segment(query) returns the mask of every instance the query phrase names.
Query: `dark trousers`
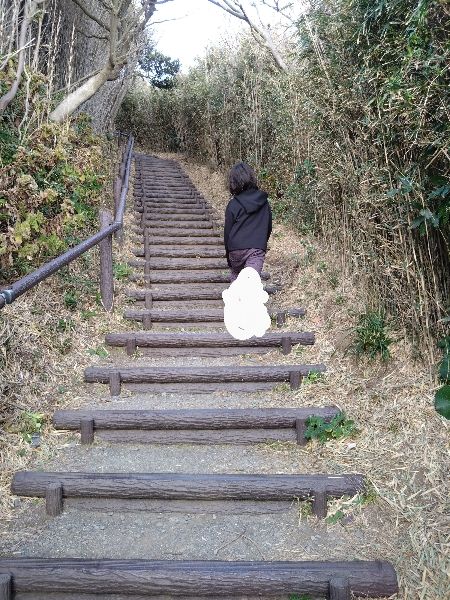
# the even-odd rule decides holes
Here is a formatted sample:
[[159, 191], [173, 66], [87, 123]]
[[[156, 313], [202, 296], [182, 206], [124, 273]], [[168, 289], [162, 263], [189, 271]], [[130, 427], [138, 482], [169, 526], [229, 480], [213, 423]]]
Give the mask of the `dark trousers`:
[[231, 266], [231, 270], [230, 283], [236, 280], [241, 270], [246, 267], [252, 267], [261, 275], [262, 270], [265, 258], [265, 251], [258, 249], [250, 248], [252, 249], [233, 250], [229, 252], [229, 262]]

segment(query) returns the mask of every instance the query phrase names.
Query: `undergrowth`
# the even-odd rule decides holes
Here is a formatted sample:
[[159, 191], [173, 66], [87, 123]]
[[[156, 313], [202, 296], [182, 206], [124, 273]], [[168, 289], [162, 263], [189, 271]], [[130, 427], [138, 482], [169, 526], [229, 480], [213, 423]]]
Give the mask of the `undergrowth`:
[[[48, 81], [40, 72], [30, 72], [29, 86], [22, 84], [15, 99], [2, 114], [0, 120], [0, 284], [9, 282], [29, 272], [42, 262], [59, 254], [82, 240], [96, 227], [98, 209], [103, 189], [109, 175], [111, 149], [104, 140], [93, 132], [88, 115], [80, 114], [69, 123], [59, 124], [48, 122], [44, 115], [47, 109], [46, 88]], [[34, 101], [36, 109], [32, 119], [27, 120], [28, 103], [31, 96]], [[8, 73], [3, 71], [0, 75], [0, 91], [6, 86]]]
[[379, 311], [368, 311], [360, 316], [355, 331], [354, 351], [358, 355], [367, 355], [372, 359], [379, 357], [384, 361], [388, 360], [390, 356], [390, 351], [389, 347], [393, 342], [388, 333], [385, 315]]

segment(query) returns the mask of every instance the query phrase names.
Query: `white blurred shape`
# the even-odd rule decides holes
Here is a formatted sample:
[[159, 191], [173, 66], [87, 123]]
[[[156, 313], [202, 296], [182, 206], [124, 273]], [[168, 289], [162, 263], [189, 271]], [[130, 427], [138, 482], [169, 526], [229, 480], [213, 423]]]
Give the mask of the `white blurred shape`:
[[241, 340], [245, 340], [254, 336], [262, 338], [271, 324], [271, 320], [265, 305], [269, 297], [267, 293], [264, 289], [258, 272], [254, 269], [250, 267], [246, 267], [239, 274], [238, 278], [227, 289], [222, 292], [222, 296], [224, 303], [224, 322], [228, 332], [236, 339]]

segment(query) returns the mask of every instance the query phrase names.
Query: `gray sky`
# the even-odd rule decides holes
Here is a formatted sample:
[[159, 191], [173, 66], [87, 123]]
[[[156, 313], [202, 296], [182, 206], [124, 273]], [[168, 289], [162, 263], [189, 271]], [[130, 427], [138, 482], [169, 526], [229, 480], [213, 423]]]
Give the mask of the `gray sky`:
[[[240, 31], [249, 30], [247, 25], [205, 0], [174, 0], [159, 6], [152, 20], [156, 22], [162, 20], [175, 18], [180, 19], [159, 24], [155, 24], [154, 29], [158, 49], [163, 53], [173, 58], [181, 60], [183, 72], [193, 64], [196, 56], [202, 55], [205, 48], [224, 38], [235, 39]], [[275, 16], [272, 11], [265, 10], [261, 12], [261, 17], [266, 19], [266, 22], [273, 22]]]

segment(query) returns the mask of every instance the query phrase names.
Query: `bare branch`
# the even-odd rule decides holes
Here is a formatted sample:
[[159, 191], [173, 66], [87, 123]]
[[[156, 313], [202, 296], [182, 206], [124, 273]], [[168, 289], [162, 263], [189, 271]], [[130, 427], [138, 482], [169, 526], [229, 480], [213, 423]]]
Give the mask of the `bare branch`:
[[104, 41], [109, 41], [109, 36], [105, 35], [89, 34], [80, 29], [75, 29], [76, 33], [80, 34], [89, 39], [96, 39]]
[[278, 68], [283, 72], [287, 72], [288, 68], [277, 49], [269, 33], [266, 29], [259, 25], [249, 16], [241, 3], [236, 1], [228, 0], [207, 0], [211, 3], [221, 8], [232, 15], [248, 24], [259, 40], [259, 43], [267, 48], [272, 55]]
[[111, 3], [107, 2], [105, 1], [107, 0], [98, 0], [101, 5], [102, 5], [105, 10], [109, 11], [113, 8], [112, 7]]
[[16, 96], [24, 69], [25, 61], [25, 50], [28, 46], [27, 41], [27, 37], [30, 24], [36, 13], [38, 5], [44, 1], [42, 0], [31, 0], [26, 2], [22, 21], [20, 31], [18, 43], [18, 55], [19, 57], [15, 77], [11, 88], [0, 99], [0, 112], [3, 112]]
[[220, 1], [216, 0], [207, 0], [211, 3], [221, 8], [230, 14], [242, 20], [246, 20], [245, 19], [242, 14], [238, 12], [232, 8], [228, 6], [224, 6]]
[[80, 0], [72, 0], [72, 2], [78, 6], [86, 16], [98, 24], [99, 26], [108, 31], [110, 31], [108, 26], [104, 23], [102, 22], [100, 18], [99, 18], [91, 12], [82, 4]]

